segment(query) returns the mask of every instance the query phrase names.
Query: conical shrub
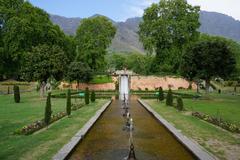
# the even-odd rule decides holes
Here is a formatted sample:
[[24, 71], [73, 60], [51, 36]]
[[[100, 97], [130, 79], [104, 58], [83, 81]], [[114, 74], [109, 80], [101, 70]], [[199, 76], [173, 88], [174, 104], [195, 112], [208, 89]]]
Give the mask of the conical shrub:
[[178, 97], [177, 100], [177, 109], [180, 111], [184, 110], [183, 109], [183, 101], [181, 97]]
[[71, 91], [69, 88], [67, 92], [67, 96], [66, 109], [67, 115], [70, 116], [71, 114]]
[[95, 97], [96, 99], [95, 93], [93, 90], [91, 93], [91, 102], [95, 102]]
[[47, 98], [45, 110], [45, 114], [44, 121], [47, 126], [50, 124], [52, 111], [51, 108], [51, 92], [49, 92]]
[[85, 104], [88, 105], [89, 103], [89, 89], [87, 87], [85, 90]]
[[20, 93], [19, 86], [15, 85], [14, 86], [13, 88], [14, 92], [14, 97], [15, 103], [20, 103]]
[[159, 90], [159, 98], [158, 96], [159, 101], [163, 101], [164, 99], [164, 95], [162, 87], [160, 87]]
[[171, 89], [169, 89], [167, 94], [166, 101], [166, 105], [169, 106], [173, 106], [173, 97]]

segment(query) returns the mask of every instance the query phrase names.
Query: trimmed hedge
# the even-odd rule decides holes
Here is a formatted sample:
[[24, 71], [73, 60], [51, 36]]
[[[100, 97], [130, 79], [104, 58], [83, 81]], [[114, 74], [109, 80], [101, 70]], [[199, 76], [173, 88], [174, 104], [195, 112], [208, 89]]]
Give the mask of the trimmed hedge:
[[66, 109], [67, 115], [70, 116], [71, 114], [71, 92], [69, 88], [67, 92], [67, 96]]
[[171, 89], [169, 89], [169, 90], [166, 97], [166, 105], [169, 106], [173, 106], [173, 97]]
[[13, 89], [14, 93], [14, 97], [15, 103], [20, 103], [20, 93], [19, 86], [15, 85], [14, 85]]

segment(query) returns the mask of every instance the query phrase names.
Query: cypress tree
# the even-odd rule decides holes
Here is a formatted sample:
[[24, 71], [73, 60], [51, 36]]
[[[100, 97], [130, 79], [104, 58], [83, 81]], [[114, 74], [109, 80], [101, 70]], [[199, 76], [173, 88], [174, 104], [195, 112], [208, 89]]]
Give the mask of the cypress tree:
[[52, 111], [51, 108], [51, 92], [49, 92], [47, 98], [45, 110], [45, 116], [44, 121], [47, 126], [50, 124]]
[[173, 106], [173, 97], [171, 89], [170, 88], [167, 94], [166, 101], [166, 105], [169, 106]]
[[91, 102], [95, 102], [95, 92], [93, 90], [91, 93]]
[[164, 99], [164, 95], [162, 87], [160, 87], [159, 90], [159, 101], [163, 101]]
[[71, 92], [69, 88], [67, 92], [67, 96], [66, 109], [67, 115], [70, 116], [71, 114]]
[[181, 97], [178, 97], [177, 100], [177, 109], [180, 111], [184, 110], [183, 109], [183, 102]]
[[85, 90], [85, 104], [88, 105], [89, 103], [89, 91], [88, 86]]
[[14, 92], [14, 97], [15, 103], [20, 103], [20, 95], [19, 86], [15, 85], [14, 86], [13, 88]]

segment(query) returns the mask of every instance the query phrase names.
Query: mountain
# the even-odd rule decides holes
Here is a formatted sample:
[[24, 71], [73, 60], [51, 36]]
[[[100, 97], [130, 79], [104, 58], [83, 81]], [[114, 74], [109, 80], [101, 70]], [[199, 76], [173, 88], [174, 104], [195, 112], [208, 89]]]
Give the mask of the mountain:
[[[212, 35], [216, 35], [221, 36], [235, 40], [240, 42], [240, 21], [236, 20], [230, 16], [215, 12], [201, 11], [200, 15], [200, 19], [201, 27], [199, 28], [200, 32], [205, 33]], [[115, 22], [110, 19], [117, 28], [117, 32], [113, 40], [109, 50], [120, 52], [135, 52], [144, 53], [143, 45], [139, 42], [139, 38], [137, 33], [139, 24], [141, 20], [141, 17], [136, 17], [134, 18], [130, 18], [123, 22]], [[60, 16], [54, 15], [49, 15], [52, 22], [60, 26], [66, 34], [74, 35], [81, 20], [81, 18], [68, 18]], [[98, 14], [91, 16], [93, 17], [98, 16]]]
[[62, 16], [54, 15], [50, 15], [50, 18], [53, 23], [59, 25], [62, 30], [67, 34], [71, 35], [75, 34], [76, 31], [79, 25], [82, 18], [67, 18]]
[[205, 33], [212, 35], [222, 36], [227, 38], [235, 40], [240, 42], [240, 21], [236, 20], [233, 18], [227, 15], [215, 12], [211, 12], [201, 11], [200, 16], [201, 27], [200, 28], [200, 32]]

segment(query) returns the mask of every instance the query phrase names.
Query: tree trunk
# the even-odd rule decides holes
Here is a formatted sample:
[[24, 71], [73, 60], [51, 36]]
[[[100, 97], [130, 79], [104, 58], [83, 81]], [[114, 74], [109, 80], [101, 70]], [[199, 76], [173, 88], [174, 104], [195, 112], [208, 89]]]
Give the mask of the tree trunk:
[[77, 91], [79, 91], [79, 81], [77, 81]]
[[43, 97], [44, 97], [45, 93], [45, 89], [46, 85], [45, 81], [42, 81], [40, 85], [40, 96]]
[[199, 93], [199, 82], [197, 80], [197, 93]]
[[205, 81], [206, 85], [205, 83], [206, 90], [206, 93], [209, 93], [210, 81], [210, 79], [206, 79]]

